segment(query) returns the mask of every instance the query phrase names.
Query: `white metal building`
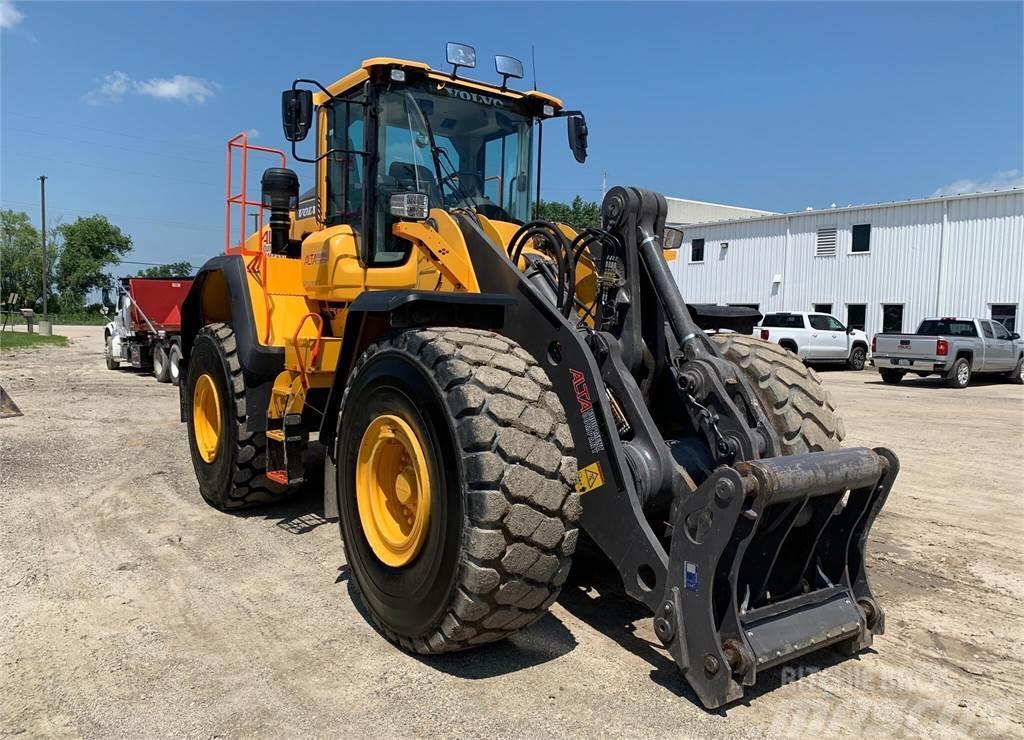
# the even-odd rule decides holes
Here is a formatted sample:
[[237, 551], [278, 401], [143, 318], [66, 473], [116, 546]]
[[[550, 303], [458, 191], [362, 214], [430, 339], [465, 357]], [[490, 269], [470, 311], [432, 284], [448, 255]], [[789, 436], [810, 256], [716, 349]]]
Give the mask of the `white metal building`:
[[1024, 329], [1024, 189], [1005, 191], [936, 197], [918, 200], [760, 216], [684, 226], [683, 252], [671, 264], [685, 300], [689, 302], [756, 306], [761, 311], [818, 311], [831, 313], [849, 325], [871, 334], [883, 331], [914, 331], [920, 320], [928, 316], [967, 316], [998, 319], [1014, 332]]
[[673, 224], [687, 224], [747, 218], [768, 215], [774, 215], [774, 212], [702, 201], [671, 197], [667, 197], [667, 222]]

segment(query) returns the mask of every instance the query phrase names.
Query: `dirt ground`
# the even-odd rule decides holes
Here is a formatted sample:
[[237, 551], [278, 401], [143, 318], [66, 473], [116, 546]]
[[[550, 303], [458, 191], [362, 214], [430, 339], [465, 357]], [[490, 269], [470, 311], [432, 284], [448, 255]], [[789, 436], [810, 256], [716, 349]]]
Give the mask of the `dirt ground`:
[[246, 515], [221, 514], [203, 503], [195, 485], [183, 425], [178, 422], [177, 389], [141, 374], [104, 369], [101, 327], [56, 328], [74, 339], [70, 347], [6, 352], [0, 360], [0, 381], [26, 414], [0, 423], [0, 735], [119, 737], [189, 736], [594, 736], [1024, 736], [1024, 516], [1024, 387], [982, 381], [963, 391], [916, 380], [884, 387], [874, 372], [822, 371], [845, 417], [849, 445], [890, 446], [901, 457], [902, 473], [873, 533], [868, 563], [877, 594], [887, 611], [887, 633], [857, 659], [842, 660], [827, 652], [767, 673], [743, 703], [713, 714], [703, 710], [654, 636], [648, 616], [606, 588], [608, 576], [579, 566], [549, 617], [505, 643], [436, 659], [404, 655], [375, 632], [352, 599], [336, 522], [326, 521], [316, 486], [286, 506]]

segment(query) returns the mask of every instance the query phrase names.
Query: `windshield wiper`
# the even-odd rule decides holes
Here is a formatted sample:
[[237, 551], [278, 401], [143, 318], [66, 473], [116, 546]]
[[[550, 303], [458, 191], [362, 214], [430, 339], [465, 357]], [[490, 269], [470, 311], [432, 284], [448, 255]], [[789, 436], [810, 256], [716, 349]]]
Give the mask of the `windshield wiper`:
[[[458, 173], [451, 160], [450, 156], [447, 151], [437, 145], [430, 122], [416, 99], [410, 93], [406, 92], [407, 101], [411, 101], [418, 116], [426, 131], [438, 182], [438, 186], [442, 193], [446, 181], [454, 196], [463, 202], [471, 199], [456, 179]], [[450, 172], [447, 177], [443, 173], [441, 158], [442, 153], [447, 162]]]

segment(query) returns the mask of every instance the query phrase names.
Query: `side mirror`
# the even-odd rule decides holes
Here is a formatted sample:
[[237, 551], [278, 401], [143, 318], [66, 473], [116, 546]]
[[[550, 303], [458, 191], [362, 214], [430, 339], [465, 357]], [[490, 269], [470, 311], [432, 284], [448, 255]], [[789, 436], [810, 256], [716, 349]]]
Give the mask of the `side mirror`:
[[1015, 340], [1020, 339], [1020, 334], [1015, 332], [1011, 333], [1011, 337], [1010, 338]]
[[405, 193], [395, 193], [390, 196], [390, 213], [393, 217], [420, 221], [425, 220], [429, 214], [429, 200], [427, 194], [415, 192], [407, 192]]
[[523, 65], [521, 61], [510, 56], [498, 55], [495, 58], [495, 67], [498, 74], [502, 76], [502, 90], [506, 87], [509, 78], [518, 79], [522, 79], [524, 75]]
[[100, 313], [105, 316], [107, 315], [109, 311], [107, 306], [106, 305], [102, 305], [100, 309]]
[[287, 141], [295, 142], [304, 140], [308, 133], [312, 122], [313, 104], [312, 90], [290, 89], [282, 92], [282, 123], [285, 137]]
[[581, 115], [573, 115], [568, 118], [567, 125], [569, 146], [577, 162], [582, 163], [586, 162], [588, 139], [588, 130], [585, 118]]
[[665, 226], [662, 241], [662, 246], [663, 250], [677, 250], [681, 248], [684, 237], [684, 231], [676, 227], [669, 226]]
[[472, 47], [461, 43], [448, 42], [446, 45], [446, 59], [449, 64], [453, 65], [452, 76], [454, 78], [459, 67], [470, 68], [475, 68], [476, 64], [476, 50]]

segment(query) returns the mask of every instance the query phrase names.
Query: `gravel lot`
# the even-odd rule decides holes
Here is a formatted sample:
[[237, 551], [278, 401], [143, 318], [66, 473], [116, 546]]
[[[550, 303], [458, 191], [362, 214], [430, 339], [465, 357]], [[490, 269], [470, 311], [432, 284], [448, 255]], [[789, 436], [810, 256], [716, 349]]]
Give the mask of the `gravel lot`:
[[822, 371], [846, 421], [848, 444], [892, 447], [901, 458], [903, 472], [874, 530], [869, 562], [877, 594], [887, 611], [887, 632], [869, 653], [845, 662], [825, 653], [766, 674], [744, 704], [714, 714], [703, 711], [652, 633], [649, 617], [613, 592], [608, 574], [582, 563], [548, 617], [506, 643], [441, 658], [416, 658], [398, 651], [373, 630], [352, 600], [336, 522], [324, 520], [317, 486], [286, 506], [247, 515], [220, 514], [203, 503], [195, 485], [183, 426], [177, 420], [177, 389], [140, 374], [104, 369], [101, 327], [64, 327], [72, 346], [13, 352], [0, 358], [0, 381], [26, 414], [0, 423], [0, 735], [121, 737], [354, 735], [565, 736], [619, 735], [768, 737], [830, 735], [895, 735], [1024, 736], [1024, 516], [1024, 387], [981, 382], [961, 392], [914, 379], [896, 387], [882, 386], [874, 372]]

